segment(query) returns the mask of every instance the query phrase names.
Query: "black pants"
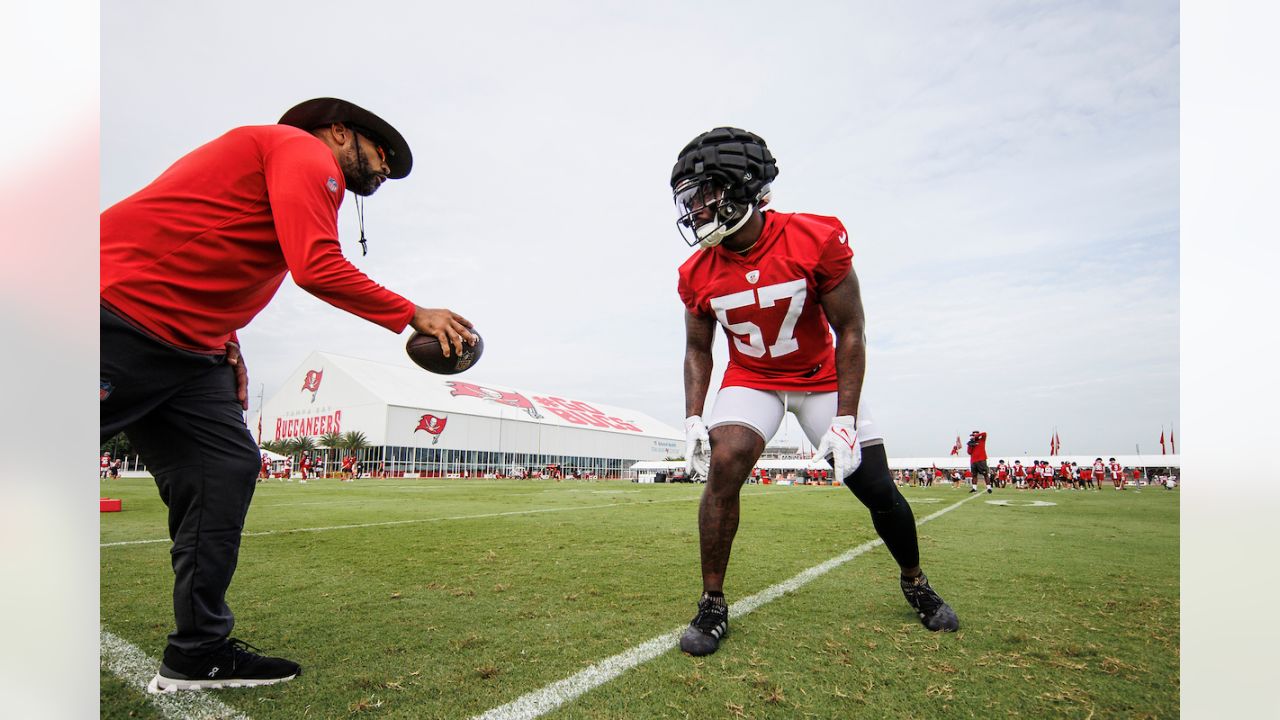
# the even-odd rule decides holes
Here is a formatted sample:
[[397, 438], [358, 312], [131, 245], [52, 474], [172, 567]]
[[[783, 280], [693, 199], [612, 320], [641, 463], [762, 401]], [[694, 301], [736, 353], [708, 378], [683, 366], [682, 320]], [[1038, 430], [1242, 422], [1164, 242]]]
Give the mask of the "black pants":
[[175, 581], [173, 595], [175, 629], [169, 636], [169, 644], [191, 655], [206, 652], [222, 644], [233, 629], [234, 617], [224, 599], [236, 567], [241, 534], [255, 486], [261, 456], [248, 430], [236, 394], [235, 372], [223, 355], [203, 355], [172, 347], [142, 332], [106, 309], [101, 309], [100, 430], [103, 441], [123, 430], [154, 476], [162, 500], [169, 509], [169, 533], [172, 541], [171, 558]]

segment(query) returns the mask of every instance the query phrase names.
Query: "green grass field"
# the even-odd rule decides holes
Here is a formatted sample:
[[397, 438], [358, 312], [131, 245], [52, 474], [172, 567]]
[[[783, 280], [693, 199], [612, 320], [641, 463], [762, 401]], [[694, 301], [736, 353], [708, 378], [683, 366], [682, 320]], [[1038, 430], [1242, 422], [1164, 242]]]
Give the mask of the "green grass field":
[[[510, 702], [688, 623], [700, 590], [695, 510], [702, 486], [588, 482], [387, 479], [260, 484], [246, 526], [240, 563], [228, 600], [237, 615], [236, 636], [304, 665], [304, 676], [280, 686], [207, 692], [247, 718], [469, 718]], [[1173, 718], [1179, 715], [1179, 495], [1159, 488], [1120, 492], [1001, 492], [977, 497], [919, 527], [923, 564], [935, 588], [956, 608], [963, 626], [958, 634], [932, 635], [918, 623], [897, 587], [896, 566], [881, 545], [743, 617], [731, 617], [731, 633], [717, 654], [697, 660], [673, 648], [545, 714], [545, 718]], [[875, 538], [866, 510], [844, 488], [747, 486], [726, 589], [731, 604]], [[166, 512], [150, 479], [103, 482], [102, 495], [123, 498], [125, 512], [101, 515], [101, 627], [158, 660], [172, 621], [168, 543], [109, 544], [166, 538]], [[160, 718], [175, 714], [111, 672], [103, 659], [101, 717]], [[969, 497], [964, 490], [904, 488], [918, 520]], [[1053, 501], [1048, 507], [991, 506], [990, 499]]]

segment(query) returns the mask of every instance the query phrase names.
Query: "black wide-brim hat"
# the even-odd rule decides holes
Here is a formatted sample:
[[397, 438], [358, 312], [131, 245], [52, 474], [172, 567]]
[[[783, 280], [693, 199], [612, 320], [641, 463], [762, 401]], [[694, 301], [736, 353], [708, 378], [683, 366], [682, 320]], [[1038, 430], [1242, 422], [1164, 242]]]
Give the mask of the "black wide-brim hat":
[[300, 103], [289, 110], [279, 119], [279, 124], [289, 125], [308, 131], [335, 123], [353, 125], [374, 137], [369, 138], [382, 146], [387, 154], [387, 163], [390, 169], [389, 179], [399, 179], [408, 175], [412, 167], [412, 154], [406, 140], [396, 129], [380, 117], [350, 102], [335, 98], [316, 98]]

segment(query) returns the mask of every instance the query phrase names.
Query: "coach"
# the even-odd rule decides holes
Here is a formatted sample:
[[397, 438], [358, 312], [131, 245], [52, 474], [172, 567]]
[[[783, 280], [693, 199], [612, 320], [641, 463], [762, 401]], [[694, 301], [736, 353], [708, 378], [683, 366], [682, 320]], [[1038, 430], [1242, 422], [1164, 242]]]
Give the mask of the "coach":
[[983, 431], [973, 431], [967, 443], [967, 452], [970, 457], [971, 470], [970, 493], [977, 493], [977, 478], [981, 477], [985, 488], [988, 493], [993, 492], [987, 460], [988, 458], [986, 448], [987, 433]]
[[268, 304], [289, 272], [298, 286], [326, 302], [398, 333], [408, 325], [458, 351], [475, 341], [470, 322], [447, 309], [425, 309], [375, 283], [346, 260], [338, 243], [337, 216], [346, 189], [359, 196], [371, 196], [386, 180], [406, 177], [413, 164], [409, 146], [400, 133], [378, 116], [342, 99], [318, 98], [294, 106], [276, 124], [236, 128], [185, 155], [147, 186], [103, 212], [100, 221], [100, 432], [103, 440], [124, 430], [153, 474], [162, 500], [169, 509], [175, 626], [150, 689], [164, 691], [268, 684], [291, 679], [302, 671], [297, 663], [254, 653], [252, 646], [229, 637], [235, 620], [224, 599], [236, 566], [241, 534], [259, 470], [259, 451], [245, 423], [248, 380], [236, 333]]

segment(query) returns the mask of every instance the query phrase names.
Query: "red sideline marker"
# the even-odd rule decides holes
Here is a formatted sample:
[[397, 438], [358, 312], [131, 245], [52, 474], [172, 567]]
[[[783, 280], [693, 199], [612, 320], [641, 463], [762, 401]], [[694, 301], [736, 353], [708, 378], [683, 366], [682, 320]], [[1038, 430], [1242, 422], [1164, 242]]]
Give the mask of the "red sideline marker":
[[106, 498], [100, 498], [100, 512], [122, 512], [122, 502], [120, 499]]

